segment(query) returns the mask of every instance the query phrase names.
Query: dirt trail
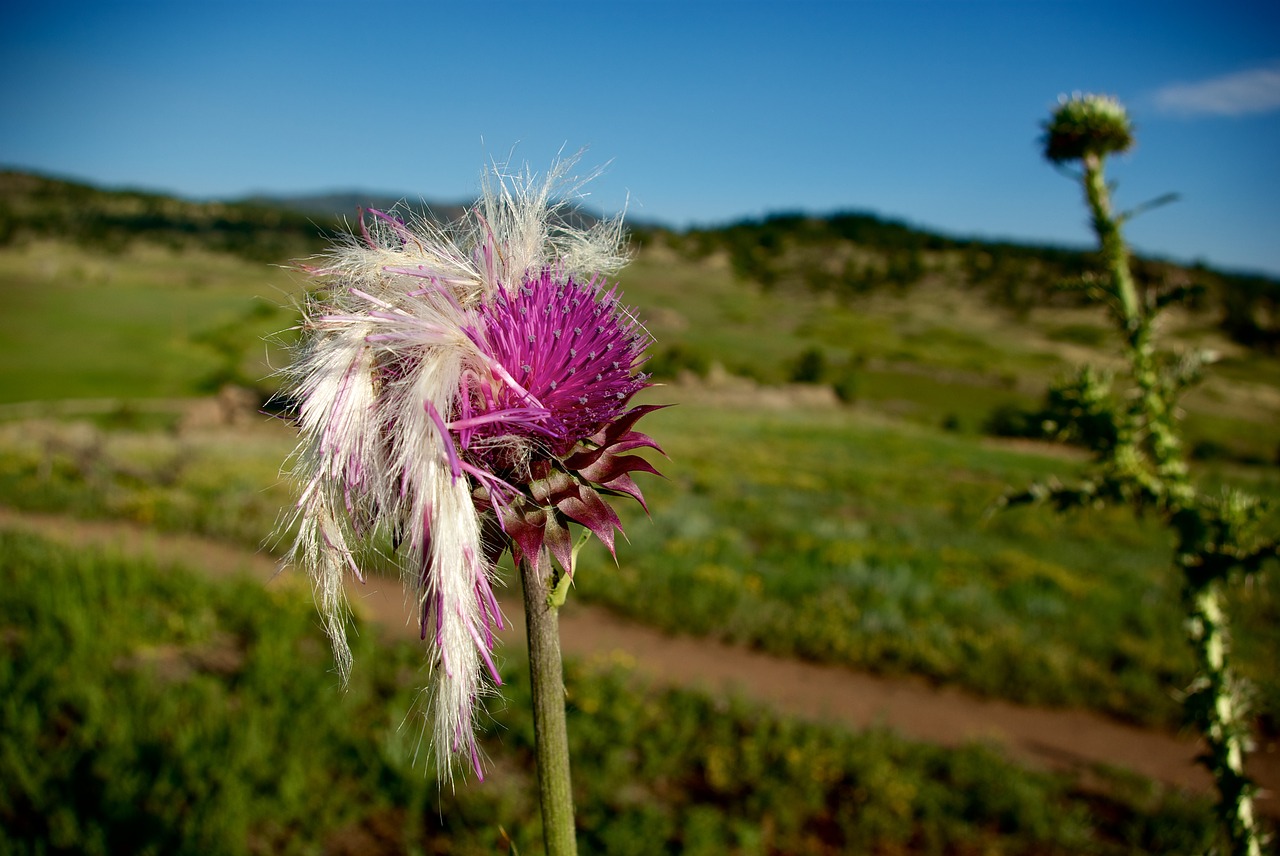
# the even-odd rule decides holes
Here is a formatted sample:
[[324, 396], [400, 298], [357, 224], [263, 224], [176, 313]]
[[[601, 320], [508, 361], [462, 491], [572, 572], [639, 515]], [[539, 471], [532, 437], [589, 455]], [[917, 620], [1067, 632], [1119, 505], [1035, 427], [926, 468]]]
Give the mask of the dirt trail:
[[[1094, 763], [1117, 766], [1170, 785], [1205, 792], [1212, 787], [1209, 776], [1194, 760], [1204, 747], [1195, 739], [1135, 727], [1086, 711], [1036, 708], [978, 697], [954, 688], [939, 688], [916, 679], [880, 678], [844, 668], [785, 659], [709, 640], [671, 636], [571, 599], [561, 615], [562, 643], [567, 654], [585, 657], [620, 650], [636, 660], [637, 668], [664, 684], [736, 693], [797, 717], [852, 726], [885, 725], [910, 738], [949, 746], [980, 739], [1001, 745], [1010, 756], [1032, 766], [1085, 773]], [[220, 576], [245, 572], [269, 585], [287, 585], [271, 557], [195, 536], [161, 533], [126, 524], [20, 513], [0, 507], [0, 527], [26, 529], [75, 544], [107, 545], [128, 553], [146, 554], [163, 563], [183, 563]], [[349, 591], [354, 608], [389, 632], [411, 634], [412, 617], [403, 589], [394, 581], [373, 576], [366, 585], [353, 584]], [[1265, 791], [1257, 806], [1266, 815], [1280, 818], [1280, 746], [1260, 745], [1252, 757], [1251, 771]], [[523, 615], [517, 595], [501, 597], [511, 626], [504, 634], [506, 644], [524, 643]]]

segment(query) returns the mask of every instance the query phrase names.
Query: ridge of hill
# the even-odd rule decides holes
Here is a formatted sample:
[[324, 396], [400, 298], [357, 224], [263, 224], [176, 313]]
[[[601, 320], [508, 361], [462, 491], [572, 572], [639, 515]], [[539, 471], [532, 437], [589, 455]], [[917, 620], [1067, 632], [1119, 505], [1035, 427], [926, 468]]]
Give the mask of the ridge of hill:
[[[318, 252], [327, 246], [335, 234], [346, 231], [360, 209], [396, 210], [400, 214], [442, 223], [457, 219], [468, 208], [468, 202], [435, 202], [406, 196], [351, 190], [291, 196], [255, 195], [239, 199], [197, 201], [139, 189], [109, 189], [61, 178], [5, 168], [0, 171], [0, 247], [30, 238], [55, 238], [97, 249], [118, 251], [137, 239], [177, 249], [195, 248], [228, 253], [253, 261], [277, 262]], [[598, 218], [588, 212], [575, 212], [573, 216], [589, 222]]]
[[[879, 291], [905, 295], [922, 282], [942, 280], [950, 286], [979, 291], [992, 306], [1024, 313], [1037, 306], [1086, 306], [1091, 285], [1102, 274], [1093, 252], [1052, 246], [943, 236], [868, 212], [842, 211], [820, 217], [796, 212], [779, 213], [711, 229], [694, 229], [668, 238], [686, 257], [695, 259], [725, 253], [736, 276], [765, 287], [830, 295], [847, 302]], [[1224, 333], [1236, 343], [1272, 354], [1280, 352], [1280, 280], [1262, 275], [1225, 272], [1201, 264], [1186, 266], [1162, 260], [1136, 256], [1132, 259], [1133, 273], [1146, 299], [1159, 304], [1178, 303], [1194, 314], [1209, 313]]]
[[469, 206], [469, 202], [435, 202], [387, 193], [366, 192], [354, 189], [325, 193], [290, 195], [257, 194], [238, 200], [239, 204], [276, 209], [313, 216], [327, 222], [353, 217], [359, 209], [391, 210], [408, 208], [414, 212], [438, 222], [450, 222], [463, 215]]
[[175, 249], [197, 248], [227, 253], [255, 261], [278, 261], [315, 252], [326, 244], [337, 224], [283, 208], [249, 202], [198, 202], [141, 190], [108, 190], [81, 183], [13, 170], [0, 171], [0, 247], [35, 238], [53, 238], [108, 252], [118, 252], [139, 239]]

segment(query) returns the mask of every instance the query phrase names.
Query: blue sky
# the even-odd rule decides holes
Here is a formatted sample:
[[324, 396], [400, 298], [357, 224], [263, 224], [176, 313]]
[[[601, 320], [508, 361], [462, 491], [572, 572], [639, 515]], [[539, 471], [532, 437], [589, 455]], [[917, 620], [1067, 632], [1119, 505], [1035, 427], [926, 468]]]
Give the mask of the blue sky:
[[892, 2], [522, 2], [194, 2], [54, 2], [11, 0], [0, 9], [0, 164], [198, 198], [358, 188], [445, 201], [473, 197], [486, 162], [511, 160], [542, 171], [557, 153], [588, 146], [584, 166], [609, 165], [586, 202], [599, 210], [675, 225], [712, 224], [783, 210], [868, 210], [948, 233], [1084, 246], [1090, 239], [1077, 188], [1040, 159], [1036, 136], [1059, 94], [1076, 90], [1114, 93], [1128, 105], [1138, 127], [1138, 148], [1110, 166], [1121, 208], [1176, 190], [1183, 200], [1133, 220], [1129, 235], [1148, 254], [1280, 275], [1280, 6], [1273, 2]]

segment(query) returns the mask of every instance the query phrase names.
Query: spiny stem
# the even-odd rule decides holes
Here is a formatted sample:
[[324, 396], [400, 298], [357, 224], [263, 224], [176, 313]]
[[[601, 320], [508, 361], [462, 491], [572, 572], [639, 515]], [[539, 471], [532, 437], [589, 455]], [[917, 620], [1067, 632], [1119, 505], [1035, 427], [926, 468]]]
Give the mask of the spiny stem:
[[1187, 587], [1188, 631], [1201, 666], [1200, 685], [1194, 692], [1204, 695], [1204, 701], [1195, 705], [1197, 723], [1209, 747], [1209, 760], [1217, 782], [1220, 798], [1218, 809], [1221, 822], [1229, 837], [1232, 856], [1261, 856], [1261, 833], [1256, 820], [1252, 798], [1253, 787], [1244, 770], [1244, 760], [1248, 747], [1248, 736], [1243, 707], [1227, 663], [1229, 644], [1221, 580], [1214, 579], [1197, 588]]
[[1089, 154], [1084, 157], [1084, 181], [1087, 201], [1092, 217], [1092, 223], [1100, 244], [1102, 253], [1111, 277], [1111, 289], [1131, 338], [1142, 325], [1143, 315], [1128, 263], [1128, 254], [1119, 226], [1112, 213], [1108, 189], [1105, 182], [1102, 156]]
[[1195, 720], [1211, 750], [1206, 761], [1219, 790], [1219, 817], [1233, 856], [1261, 856], [1262, 835], [1253, 810], [1253, 786], [1243, 769], [1249, 736], [1247, 718], [1236, 681], [1228, 665], [1229, 645], [1222, 578], [1200, 579], [1190, 572], [1203, 554], [1204, 509], [1199, 506], [1185, 460], [1170, 397], [1160, 377], [1152, 341], [1152, 311], [1139, 299], [1119, 223], [1112, 213], [1101, 156], [1090, 153], [1083, 156], [1085, 195], [1108, 274], [1110, 294], [1115, 303], [1138, 400], [1120, 426], [1121, 444], [1113, 454], [1124, 452], [1130, 476], [1153, 486], [1171, 525], [1180, 532], [1179, 563], [1186, 575], [1184, 586], [1188, 635], [1195, 650], [1199, 674], [1193, 691]]
[[552, 590], [550, 575], [542, 580], [528, 561], [521, 561], [521, 570], [525, 607], [534, 714], [535, 750], [546, 856], [577, 856], [565, 709], [565, 691], [558, 625], [558, 611], [549, 601]]
[[1109, 289], [1118, 312], [1133, 379], [1139, 390], [1138, 413], [1140, 424], [1125, 426], [1124, 438], [1135, 441], [1145, 431], [1157, 478], [1172, 507], [1184, 507], [1194, 502], [1194, 490], [1190, 482], [1180, 440], [1156, 363], [1151, 335], [1151, 311], [1140, 299], [1129, 263], [1129, 254], [1118, 223], [1113, 214], [1101, 156], [1090, 154], [1083, 159], [1086, 199], [1109, 278]]

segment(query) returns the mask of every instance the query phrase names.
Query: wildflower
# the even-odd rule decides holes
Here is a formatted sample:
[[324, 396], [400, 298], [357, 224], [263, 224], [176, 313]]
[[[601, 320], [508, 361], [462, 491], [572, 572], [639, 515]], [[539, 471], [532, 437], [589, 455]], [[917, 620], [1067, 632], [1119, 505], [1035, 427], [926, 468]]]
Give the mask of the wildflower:
[[1092, 94], [1075, 93], [1070, 98], [1063, 96], [1059, 98], [1059, 105], [1048, 122], [1044, 124], [1045, 133], [1042, 139], [1045, 157], [1055, 163], [1086, 158], [1090, 155], [1097, 157], [1116, 152], [1126, 152], [1133, 144], [1132, 126], [1124, 107], [1114, 97]]
[[345, 574], [363, 579], [354, 546], [377, 532], [389, 534], [401, 557], [402, 575], [416, 597], [431, 673], [426, 697], [438, 767], [449, 776], [454, 758], [462, 756], [484, 777], [473, 730], [480, 697], [502, 681], [492, 655], [504, 619], [495, 594], [495, 562], [506, 549], [546, 579], [553, 559], [572, 573], [570, 522], [582, 524], [612, 549], [620, 520], [601, 494], [644, 499], [631, 474], [656, 470], [632, 451], [658, 445], [633, 427], [654, 406], [631, 406], [631, 397], [650, 384], [638, 370], [651, 337], [601, 278], [622, 267], [620, 221], [605, 221], [585, 230], [568, 226], [553, 192], [565, 185], [568, 160], [539, 183], [528, 173], [487, 179], [481, 201], [458, 222], [443, 228], [371, 210], [354, 235], [307, 270], [326, 284], [305, 310], [303, 342], [289, 376], [299, 407], [300, 443], [293, 462], [301, 488], [296, 513], [298, 532], [290, 558], [308, 569], [342, 679], [348, 677], [352, 658], [345, 637]]

